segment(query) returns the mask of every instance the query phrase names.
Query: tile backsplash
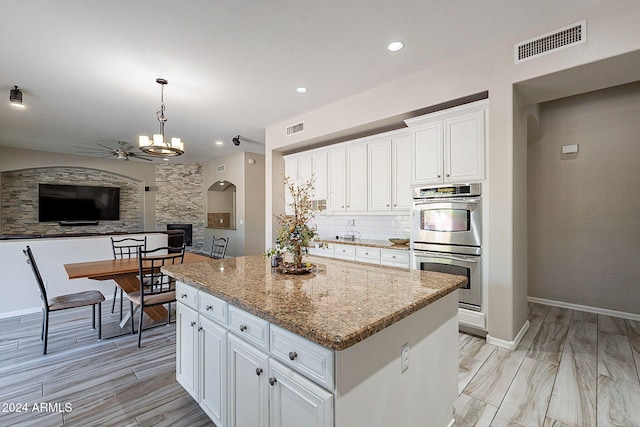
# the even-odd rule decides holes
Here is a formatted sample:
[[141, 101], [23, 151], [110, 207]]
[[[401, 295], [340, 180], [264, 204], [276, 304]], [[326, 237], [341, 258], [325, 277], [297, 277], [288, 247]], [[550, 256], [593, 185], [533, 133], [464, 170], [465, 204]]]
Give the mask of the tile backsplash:
[[[318, 214], [311, 222], [316, 225], [320, 238], [334, 238], [337, 236], [343, 237], [346, 232], [353, 232], [357, 238], [373, 240], [386, 240], [394, 237], [409, 238], [410, 233], [411, 215], [351, 215], [328, 213]], [[347, 224], [352, 220], [353, 226]]]

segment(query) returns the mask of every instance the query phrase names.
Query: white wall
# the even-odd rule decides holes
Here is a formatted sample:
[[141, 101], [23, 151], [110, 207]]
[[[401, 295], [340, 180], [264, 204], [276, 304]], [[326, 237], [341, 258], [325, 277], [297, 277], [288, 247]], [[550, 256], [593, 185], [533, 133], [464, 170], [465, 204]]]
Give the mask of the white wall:
[[[548, 25], [535, 29], [530, 29], [486, 48], [417, 72], [305, 114], [293, 117], [268, 127], [266, 131], [266, 146], [267, 218], [282, 208], [274, 180], [283, 170], [277, 152], [331, 139], [336, 135], [378, 123], [388, 118], [485, 91], [489, 92], [490, 104], [487, 173], [490, 186], [485, 214], [489, 216], [489, 281], [488, 328], [490, 336], [505, 341], [512, 341], [526, 322], [527, 279], [526, 274], [526, 211], [518, 207], [526, 193], [526, 151], [526, 119], [513, 89], [515, 83], [640, 50], [640, 32], [637, 24], [640, 20], [640, 2], [627, 0], [607, 3], [590, 9], [578, 10], [567, 16], [550, 17]], [[587, 43], [515, 65], [513, 61], [513, 44], [585, 19], [589, 22]], [[618, 84], [628, 79], [634, 69], [613, 69], [608, 73], [600, 73], [596, 84]], [[287, 124], [305, 122], [305, 132], [287, 137], [284, 132]], [[585, 90], [591, 82], [582, 81], [574, 86], [563, 88], [565, 92]], [[273, 226], [267, 220], [266, 241], [273, 241]], [[585, 77], [578, 70], [572, 77], [575, 82]]]
[[[59, 295], [88, 290], [99, 290], [108, 298], [113, 297], [114, 282], [110, 280], [102, 281], [87, 279], [77, 279], [69, 280], [63, 264], [114, 259], [109, 235], [88, 237], [50, 238], [6, 240], [0, 241], [0, 258], [2, 265], [3, 279], [0, 284], [0, 318], [9, 317], [32, 312], [39, 312], [41, 305], [38, 287], [30, 266], [26, 262], [26, 257], [22, 252], [28, 244], [31, 248], [43, 279], [46, 283], [49, 298]], [[147, 248], [152, 249], [167, 245], [167, 235], [162, 233], [147, 234]], [[135, 237], [139, 235], [131, 234], [126, 237]]]

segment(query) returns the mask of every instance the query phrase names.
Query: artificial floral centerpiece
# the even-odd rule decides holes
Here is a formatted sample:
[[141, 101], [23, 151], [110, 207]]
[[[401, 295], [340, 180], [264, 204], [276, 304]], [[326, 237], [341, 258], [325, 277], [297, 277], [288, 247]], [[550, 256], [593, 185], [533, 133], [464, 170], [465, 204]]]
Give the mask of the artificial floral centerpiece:
[[[286, 215], [274, 215], [280, 224], [275, 247], [269, 249], [265, 252], [264, 257], [281, 255], [285, 251], [292, 255], [293, 261], [281, 266], [283, 271], [291, 273], [302, 272], [309, 272], [311, 266], [303, 262], [303, 248], [306, 248], [313, 239], [318, 236], [316, 228], [308, 225], [309, 221], [314, 218], [317, 212], [313, 207], [311, 196], [314, 189], [314, 176], [308, 181], [298, 184], [285, 175], [284, 183], [291, 196], [291, 202], [289, 206], [292, 214]], [[326, 245], [324, 243], [320, 243], [321, 248]]]

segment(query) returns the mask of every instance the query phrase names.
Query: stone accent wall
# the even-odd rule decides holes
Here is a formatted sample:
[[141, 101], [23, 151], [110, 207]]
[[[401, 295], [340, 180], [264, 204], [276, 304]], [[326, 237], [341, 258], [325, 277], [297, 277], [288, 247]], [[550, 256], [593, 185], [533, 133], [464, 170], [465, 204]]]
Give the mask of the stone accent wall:
[[[2, 208], [2, 218], [0, 222], [0, 234], [59, 234], [74, 233], [133, 232], [142, 231], [142, 202], [141, 186], [140, 181], [112, 173], [94, 169], [71, 167], [46, 167], [2, 172], [2, 185], [0, 189]], [[113, 186], [120, 187], [120, 221], [100, 221], [98, 225], [82, 226], [60, 226], [58, 222], [39, 222], [38, 215], [38, 183], [80, 185]]]
[[204, 179], [201, 164], [175, 164], [170, 163], [156, 165], [156, 184], [157, 188], [156, 199], [156, 216], [157, 230], [165, 230], [168, 223], [187, 223], [193, 225], [193, 245], [189, 250], [196, 251], [201, 251], [203, 247], [205, 213], [204, 198]]

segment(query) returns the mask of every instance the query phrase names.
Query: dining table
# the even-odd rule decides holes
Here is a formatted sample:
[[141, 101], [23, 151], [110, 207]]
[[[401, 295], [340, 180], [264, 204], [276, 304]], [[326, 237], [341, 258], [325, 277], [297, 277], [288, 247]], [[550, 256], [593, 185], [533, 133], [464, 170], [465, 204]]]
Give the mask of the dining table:
[[[100, 281], [109, 280], [115, 281], [116, 285], [126, 293], [136, 292], [140, 290], [139, 267], [139, 263], [138, 258], [128, 258], [104, 260], [63, 264], [69, 279], [87, 278]], [[165, 319], [168, 313], [164, 306], [160, 305], [159, 306], [145, 307], [144, 310], [149, 317], [155, 321], [159, 321]], [[208, 261], [210, 257], [190, 252], [185, 252], [184, 256], [183, 263], [190, 263]]]

